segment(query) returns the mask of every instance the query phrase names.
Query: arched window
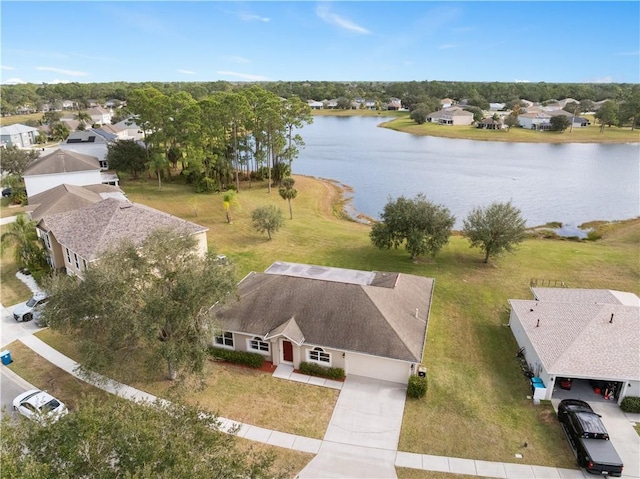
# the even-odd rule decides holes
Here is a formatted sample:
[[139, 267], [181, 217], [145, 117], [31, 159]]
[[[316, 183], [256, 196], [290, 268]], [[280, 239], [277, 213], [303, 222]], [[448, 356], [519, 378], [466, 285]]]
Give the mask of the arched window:
[[314, 349], [308, 351], [308, 357], [309, 361], [317, 362], [325, 364], [331, 364], [331, 353], [326, 353], [323, 349], [319, 347], [315, 347]]
[[248, 349], [255, 351], [259, 353], [269, 353], [270, 349], [270, 344], [264, 341], [259, 337], [255, 337], [252, 339], [248, 340]]

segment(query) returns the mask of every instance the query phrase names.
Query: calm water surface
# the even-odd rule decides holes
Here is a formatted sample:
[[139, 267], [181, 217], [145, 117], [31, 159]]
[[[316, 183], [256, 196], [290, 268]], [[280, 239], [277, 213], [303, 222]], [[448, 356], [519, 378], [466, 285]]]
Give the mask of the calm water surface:
[[445, 205], [457, 218], [456, 227], [460, 227], [463, 219], [473, 207], [487, 205], [494, 201], [512, 201], [522, 212], [529, 226], [541, 225], [551, 221], [559, 221], [572, 227], [591, 220], [617, 220], [640, 216], [640, 144], [537, 144], [473, 141], [417, 136], [376, 127], [383, 120], [373, 117], [314, 117], [314, 123], [300, 130], [306, 145], [293, 165], [294, 173], [333, 179], [354, 188], [352, 206], [359, 212], [377, 219], [388, 199], [403, 195], [409, 198], [422, 191], [430, 201]]

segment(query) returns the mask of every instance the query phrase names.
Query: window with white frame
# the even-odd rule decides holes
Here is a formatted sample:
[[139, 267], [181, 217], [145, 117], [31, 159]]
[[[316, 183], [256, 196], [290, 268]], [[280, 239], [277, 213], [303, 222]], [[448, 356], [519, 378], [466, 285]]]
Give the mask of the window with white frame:
[[66, 256], [68, 264], [71, 264], [71, 260], [70, 253], [69, 249], [65, 247], [66, 252]]
[[331, 364], [331, 354], [326, 352], [320, 347], [316, 347], [312, 350], [307, 351], [309, 361], [317, 362], [325, 364]]
[[248, 349], [260, 353], [269, 353], [270, 349], [270, 343], [264, 341], [259, 337], [255, 337], [247, 340]]
[[231, 348], [235, 347], [234, 346], [233, 334], [230, 332], [224, 332], [219, 335], [214, 336], [214, 341], [216, 345]]
[[49, 249], [53, 248], [51, 246], [50, 238], [48, 233], [44, 233], [43, 237], [44, 239], [45, 244], [48, 249]]
[[78, 257], [76, 253], [74, 253], [74, 260], [76, 269], [79, 269], [79, 262]]

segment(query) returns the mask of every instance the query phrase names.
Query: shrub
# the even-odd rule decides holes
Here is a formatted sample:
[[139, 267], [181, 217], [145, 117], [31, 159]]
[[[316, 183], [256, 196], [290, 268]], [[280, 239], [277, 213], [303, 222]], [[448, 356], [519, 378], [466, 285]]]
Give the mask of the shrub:
[[264, 361], [264, 357], [257, 353], [229, 350], [215, 347], [211, 347], [209, 351], [211, 356], [229, 362], [246, 366], [253, 368], [260, 368]]
[[415, 375], [411, 375], [409, 379], [407, 391], [407, 396], [411, 398], [417, 399], [422, 397], [426, 395], [427, 389], [427, 378]]
[[640, 397], [626, 396], [622, 401], [620, 407], [624, 412], [635, 413], [640, 413]]
[[601, 239], [602, 238], [602, 234], [595, 230], [589, 230], [587, 234], [587, 240], [590, 241], [596, 241]]
[[202, 177], [196, 184], [196, 192], [201, 193], [209, 193], [218, 191], [218, 186], [216, 182], [212, 179], [208, 177]]
[[314, 376], [325, 377], [330, 379], [339, 380], [344, 379], [345, 375], [343, 368], [330, 368], [324, 367], [315, 363], [305, 362], [301, 362], [299, 368], [301, 373]]

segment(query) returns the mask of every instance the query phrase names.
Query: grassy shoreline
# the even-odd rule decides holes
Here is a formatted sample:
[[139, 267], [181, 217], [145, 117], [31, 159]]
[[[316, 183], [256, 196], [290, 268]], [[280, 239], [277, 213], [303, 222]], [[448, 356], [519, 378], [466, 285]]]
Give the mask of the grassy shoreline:
[[592, 125], [582, 128], [574, 128], [571, 132], [567, 130], [563, 132], [537, 131], [514, 127], [508, 131], [479, 129], [474, 126], [456, 126], [427, 123], [419, 125], [410, 118], [408, 112], [393, 111], [389, 112], [379, 112], [367, 110], [313, 110], [313, 116], [338, 116], [342, 117], [357, 116], [377, 116], [384, 120], [377, 126], [400, 132], [414, 135], [466, 140], [531, 143], [640, 143], [640, 129], [633, 130], [629, 128], [607, 127], [601, 134], [600, 126], [595, 124], [594, 118], [590, 117]]

